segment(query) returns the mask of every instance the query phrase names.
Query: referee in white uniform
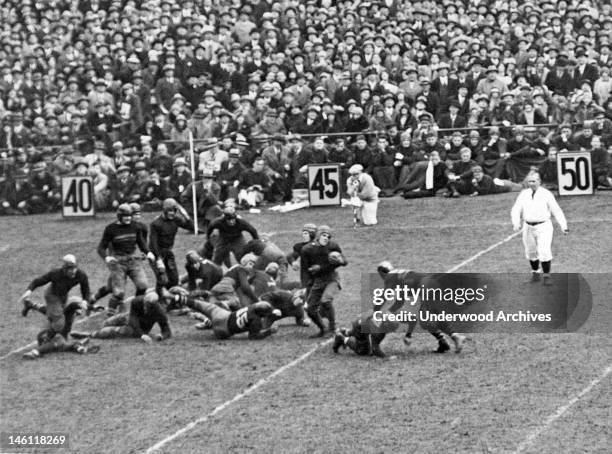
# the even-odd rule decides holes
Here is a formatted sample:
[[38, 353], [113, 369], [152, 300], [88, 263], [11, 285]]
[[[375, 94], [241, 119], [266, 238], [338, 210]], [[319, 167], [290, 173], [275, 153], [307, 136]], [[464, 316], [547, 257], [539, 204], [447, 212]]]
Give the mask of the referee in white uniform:
[[521, 190], [511, 211], [511, 215], [514, 231], [520, 231], [522, 222], [522, 236], [526, 257], [530, 262], [532, 273], [532, 282], [540, 281], [540, 263], [542, 267], [544, 285], [552, 285], [550, 278], [552, 255], [551, 247], [553, 235], [553, 226], [551, 220], [551, 214], [554, 216], [564, 233], [568, 233], [567, 221], [553, 194], [547, 189], [540, 187], [541, 182], [540, 175], [536, 172], [530, 172], [527, 177], [528, 189]]

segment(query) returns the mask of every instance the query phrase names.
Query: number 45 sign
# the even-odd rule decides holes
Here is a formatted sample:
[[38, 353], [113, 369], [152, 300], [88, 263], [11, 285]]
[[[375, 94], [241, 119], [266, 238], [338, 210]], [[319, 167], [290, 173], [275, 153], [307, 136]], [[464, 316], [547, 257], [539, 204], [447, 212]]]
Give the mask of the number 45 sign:
[[341, 186], [340, 181], [341, 176], [339, 164], [312, 164], [308, 166], [308, 190], [310, 206], [339, 206], [341, 203], [340, 190]]
[[587, 152], [567, 152], [565, 153], [558, 153], [557, 158], [558, 185], [559, 195], [588, 195], [593, 194], [593, 186], [591, 166], [591, 155]]
[[68, 176], [62, 178], [62, 213], [64, 217], [91, 217], [95, 215], [94, 202], [94, 189], [92, 178], [87, 176]]

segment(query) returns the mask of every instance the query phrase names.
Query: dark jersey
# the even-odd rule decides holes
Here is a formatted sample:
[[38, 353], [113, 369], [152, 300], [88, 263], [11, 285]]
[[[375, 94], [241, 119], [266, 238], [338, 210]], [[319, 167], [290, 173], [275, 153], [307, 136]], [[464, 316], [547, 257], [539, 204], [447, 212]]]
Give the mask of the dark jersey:
[[[293, 249], [291, 253], [286, 256], [290, 265], [296, 260], [300, 258], [302, 249], [306, 245], [311, 242], [299, 242], [294, 244]], [[300, 266], [300, 282], [302, 287], [306, 287], [309, 279], [307, 268]]]
[[[156, 323], [159, 325], [163, 339], [171, 337], [171, 332], [167, 316], [165, 311], [160, 304], [146, 304], [144, 301], [144, 295], [133, 297], [130, 307], [129, 320], [129, 325], [134, 329], [136, 334], [140, 336], [144, 334], [148, 334]], [[148, 311], [145, 312], [145, 306], [148, 306]]]
[[213, 220], [209, 225], [207, 231], [207, 237], [210, 237], [211, 233], [216, 229], [218, 229], [221, 239], [227, 242], [232, 242], [241, 238], [243, 230], [247, 232], [255, 239], [258, 239], [258, 231], [250, 223], [239, 217], [235, 219], [235, 223], [229, 224], [228, 220], [224, 215]]
[[264, 293], [259, 296], [260, 300], [269, 302], [273, 307], [280, 310], [283, 315], [292, 314], [295, 309], [293, 302], [293, 293], [289, 291], [285, 290], [277, 289], [272, 289], [268, 292]]
[[188, 263], [186, 266], [189, 291], [194, 291], [197, 287], [197, 279], [202, 280], [198, 289], [205, 290], [209, 290], [222, 279], [223, 275], [222, 268], [218, 266], [208, 259], [200, 260], [200, 266], [196, 269], [193, 265]]
[[250, 322], [249, 317], [248, 307], [245, 307], [233, 312], [229, 315], [228, 324], [228, 330], [231, 335], [245, 332], [249, 330], [249, 326]]
[[107, 226], [104, 231], [102, 238], [98, 247], [98, 252], [101, 257], [105, 258], [107, 249], [112, 248], [113, 254], [120, 255], [130, 255], [134, 253], [137, 247], [144, 253], [149, 252], [143, 233], [142, 227], [137, 224], [131, 223], [127, 225], [116, 222]]
[[[323, 280], [333, 280], [336, 276], [335, 271], [339, 265], [329, 263], [329, 253], [333, 251], [342, 252], [338, 244], [332, 241], [331, 241], [325, 246], [320, 245], [317, 241], [314, 241], [309, 243], [302, 248], [300, 259], [301, 259], [301, 267], [306, 269], [310, 283], [316, 279]], [[313, 272], [307, 270], [314, 265], [319, 265], [319, 271]]]
[[190, 221], [186, 220], [181, 217], [176, 217], [173, 219], [166, 219], [162, 214], [152, 222], [150, 226], [150, 233], [149, 246], [151, 251], [157, 256], [159, 256], [162, 250], [170, 250], [174, 245], [176, 235], [179, 227], [186, 229], [193, 229], [193, 225]]
[[355, 338], [355, 347], [354, 351], [359, 355], [368, 355], [370, 352], [370, 336], [368, 333], [364, 333], [362, 327], [361, 319], [360, 319], [353, 322], [349, 335]]
[[252, 275], [249, 280], [250, 283], [254, 290], [255, 295], [260, 299], [262, 294], [275, 290], [277, 289], [276, 282], [270, 275], [263, 271], [259, 270], [253, 270]]
[[136, 225], [141, 231], [144, 239], [147, 240], [148, 236], [148, 227], [145, 223], [138, 221], [132, 221], [132, 224]]
[[54, 269], [43, 275], [33, 280], [28, 287], [28, 290], [33, 290], [41, 286], [51, 283], [51, 292], [63, 300], [67, 298], [69, 292], [74, 286], [79, 285], [81, 290], [82, 298], [88, 301], [90, 300], [90, 291], [87, 274], [78, 268], [73, 279], [66, 275], [63, 269], [59, 268], [58, 269]]
[[225, 277], [229, 277], [233, 279], [236, 285], [236, 289], [240, 288], [246, 296], [252, 300], [252, 301], [256, 301], [257, 299], [252, 287], [249, 282], [250, 277], [251, 277], [249, 272], [246, 268], [241, 265], [234, 265], [226, 272]]

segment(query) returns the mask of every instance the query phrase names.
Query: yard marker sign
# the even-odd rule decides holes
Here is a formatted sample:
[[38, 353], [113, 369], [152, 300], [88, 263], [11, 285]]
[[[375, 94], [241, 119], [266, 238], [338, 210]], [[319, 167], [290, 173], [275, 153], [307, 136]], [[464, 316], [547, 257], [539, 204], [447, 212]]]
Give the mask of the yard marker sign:
[[307, 169], [308, 177], [308, 193], [310, 206], [341, 206], [341, 181], [340, 164], [310, 164]]
[[92, 178], [88, 176], [68, 176], [62, 178], [62, 214], [64, 218], [83, 217], [91, 217], [95, 216], [94, 192], [94, 187]]
[[593, 195], [593, 186], [591, 162], [591, 156], [589, 152], [568, 152], [557, 154], [558, 191], [560, 196], [567, 195]]

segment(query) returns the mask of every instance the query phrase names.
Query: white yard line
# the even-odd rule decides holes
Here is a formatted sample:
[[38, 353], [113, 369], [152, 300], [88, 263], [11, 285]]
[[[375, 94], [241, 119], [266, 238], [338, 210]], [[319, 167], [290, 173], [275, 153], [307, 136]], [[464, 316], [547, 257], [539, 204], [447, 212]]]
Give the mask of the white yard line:
[[[324, 342], [320, 343], [302, 355], [290, 362], [282, 366], [266, 377], [260, 380], [232, 398], [224, 402], [218, 406], [209, 413], [200, 417], [148, 448], [144, 453], [149, 454], [156, 452], [172, 441], [190, 431], [200, 424], [206, 421], [260, 388], [279, 375], [303, 362], [320, 348], [328, 345], [333, 341], [333, 337]], [[513, 234], [501, 241], [481, 251], [447, 271], [449, 273], [453, 272], [469, 263], [479, 257], [487, 253], [505, 243], [520, 233], [518, 232]], [[276, 234], [279, 232], [270, 232], [270, 234]]]
[[502, 245], [511, 240], [515, 237], [521, 234], [521, 230], [517, 232], [515, 232], [504, 239], [496, 243], [481, 251], [448, 270], [447, 273], [452, 273], [475, 260], [485, 254]]
[[524, 452], [527, 448], [531, 446], [535, 439], [541, 435], [545, 431], [557, 420], [563, 416], [569, 409], [603, 380], [612, 372], [612, 364], [607, 366], [599, 376], [593, 380], [575, 396], [569, 400], [566, 404], [557, 408], [555, 412], [549, 415], [541, 424], [534, 428], [520, 444], [512, 454], [518, 454]]

